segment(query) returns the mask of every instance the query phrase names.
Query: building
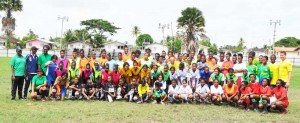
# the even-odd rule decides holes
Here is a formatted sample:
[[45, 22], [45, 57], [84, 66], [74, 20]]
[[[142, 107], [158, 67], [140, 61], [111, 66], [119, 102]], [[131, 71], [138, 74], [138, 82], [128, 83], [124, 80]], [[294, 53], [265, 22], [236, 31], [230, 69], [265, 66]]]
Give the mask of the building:
[[164, 51], [168, 52], [168, 47], [167, 46], [160, 43], [150, 43], [152, 44], [145, 45], [145, 47], [143, 48], [148, 49], [148, 47], [151, 51], [151, 53], [160, 53], [161, 55], [162, 51]]
[[300, 58], [300, 47], [274, 47], [275, 53], [276, 56], [279, 57], [280, 57], [280, 53], [281, 51], [285, 51], [287, 54], [287, 58]]
[[43, 49], [44, 44], [45, 45], [49, 45], [51, 50], [55, 44], [54, 42], [49, 41], [42, 39], [35, 39], [33, 40], [26, 41], [26, 49], [29, 49], [34, 46], [38, 48], [39, 49]]
[[105, 51], [111, 53], [115, 53], [122, 52], [122, 54], [124, 50], [123, 50], [126, 45], [128, 46], [130, 52], [130, 46], [125, 43], [120, 42], [116, 41], [111, 42], [105, 43], [103, 48], [101, 48], [107, 50]]
[[266, 56], [264, 55], [269, 55], [269, 50], [264, 48], [259, 48], [255, 47], [257, 48], [252, 48], [247, 50], [249, 51], [245, 50], [246, 51], [244, 55], [248, 55], [250, 53], [248, 52], [254, 51], [256, 56], [260, 56], [261, 55]]
[[68, 49], [73, 50], [74, 48], [81, 49], [85, 49], [86, 50], [91, 49], [94, 47], [90, 44], [85, 42], [71, 42], [73, 43], [69, 43], [67, 46]]

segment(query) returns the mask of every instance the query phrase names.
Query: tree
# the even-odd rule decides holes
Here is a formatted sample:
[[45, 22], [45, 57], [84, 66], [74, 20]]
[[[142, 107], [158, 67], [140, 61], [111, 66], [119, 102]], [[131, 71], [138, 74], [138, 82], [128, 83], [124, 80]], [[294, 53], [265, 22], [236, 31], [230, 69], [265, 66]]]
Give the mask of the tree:
[[237, 46], [236, 46], [234, 50], [237, 52], [239, 52], [246, 48], [244, 45], [245, 43], [243, 39], [244, 38], [240, 38], [240, 39]]
[[201, 45], [209, 47], [211, 46], [211, 44], [210, 40], [203, 40], [200, 42], [200, 46]]
[[200, 10], [194, 7], [189, 7], [187, 8], [181, 12], [181, 18], [180, 16], [177, 20], [178, 24], [179, 27], [183, 28], [185, 32], [184, 41], [184, 45], [183, 45], [188, 53], [191, 51], [195, 51], [198, 50], [199, 46], [197, 37], [197, 33], [202, 32], [204, 32], [203, 28], [205, 25], [205, 20]]
[[0, 0], [0, 11], [4, 11], [6, 12], [6, 16], [2, 18], [2, 31], [5, 31], [5, 33], [7, 37], [6, 46], [9, 47], [10, 47], [10, 39], [11, 34], [15, 29], [15, 23], [16, 19], [12, 16], [12, 12], [21, 11], [22, 11], [23, 6], [21, 0]]
[[213, 52], [213, 54], [217, 55], [218, 51], [217, 45], [214, 43], [214, 44], [210, 46], [208, 50], [209, 52]]
[[37, 39], [40, 37], [36, 34], [30, 29], [29, 30], [29, 31], [26, 36], [22, 37], [21, 41], [20, 42], [22, 47], [25, 47], [26, 45], [26, 41]]
[[102, 47], [104, 42], [107, 38], [106, 34], [112, 35], [118, 32], [115, 32], [120, 28], [113, 25], [113, 23], [107, 21], [102, 19], [91, 19], [89, 20], [81, 21], [81, 25], [85, 26], [86, 30], [91, 32], [91, 36], [94, 38], [91, 40], [90, 39], [90, 44], [91, 44], [95, 47]]
[[176, 37], [169, 36], [168, 35], [166, 44], [168, 47], [168, 49], [172, 50], [178, 53], [179, 52], [181, 52], [182, 43], [182, 39], [181, 38], [176, 36]]
[[285, 38], [278, 40], [280, 41], [275, 42], [275, 46], [280, 47], [298, 47], [300, 44], [300, 39], [298, 39], [294, 37], [285, 37]]
[[140, 33], [141, 35], [141, 31], [139, 27], [138, 26], [134, 26], [132, 30], [132, 37], [133, 35], [136, 39]]
[[142, 46], [144, 42], [148, 42], [153, 43], [153, 38], [148, 34], [142, 34], [138, 36], [136, 40], [136, 45], [138, 46]]

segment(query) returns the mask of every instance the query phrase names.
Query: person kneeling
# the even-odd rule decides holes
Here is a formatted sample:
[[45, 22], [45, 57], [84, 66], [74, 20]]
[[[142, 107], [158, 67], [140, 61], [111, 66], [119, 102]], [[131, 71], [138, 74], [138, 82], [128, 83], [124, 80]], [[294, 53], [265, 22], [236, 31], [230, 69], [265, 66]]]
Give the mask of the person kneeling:
[[63, 101], [66, 94], [66, 88], [68, 88], [69, 84], [68, 74], [67, 72], [63, 72], [60, 77], [59, 75], [56, 79], [55, 83], [53, 84], [52, 95], [52, 102], [55, 102], [56, 100], [56, 96], [60, 96], [60, 100]]
[[112, 75], [109, 75], [107, 79], [108, 83], [107, 81], [105, 88], [105, 91], [104, 91], [106, 95], [106, 99], [110, 102], [113, 102], [115, 97], [116, 97], [115, 89], [114, 84], [112, 80]]
[[43, 73], [41, 69], [38, 69], [37, 73], [38, 71], [37, 75], [34, 76], [32, 80], [32, 88], [31, 97], [34, 101], [35, 100], [37, 99], [37, 95], [41, 95], [41, 99], [44, 103], [46, 100], [45, 98], [47, 94], [46, 82], [47, 82], [46, 76], [43, 76]]
[[95, 93], [95, 89], [92, 81], [91, 80], [87, 80], [87, 84], [84, 89], [83, 88], [82, 95], [88, 100], [94, 99], [93, 98]]
[[189, 103], [193, 98], [192, 92], [193, 94], [191, 87], [187, 85], [187, 81], [188, 80], [184, 79], [183, 78], [182, 85], [179, 90], [178, 92], [178, 96], [180, 100], [181, 98], [182, 103], [185, 102], [188, 104], [189, 104]]
[[195, 93], [195, 97], [197, 98], [197, 101], [201, 103], [201, 102], [204, 103], [209, 103], [209, 100], [208, 102], [210, 95], [210, 90], [207, 84], [206, 84], [204, 79], [202, 79], [200, 80], [200, 84], [201, 85], [197, 86]]
[[177, 102], [179, 98], [179, 96], [177, 95], [179, 88], [179, 86], [177, 84], [177, 79], [174, 79], [173, 78], [172, 83], [173, 84], [169, 85], [168, 92], [168, 98], [170, 103]]
[[249, 95], [250, 97], [251, 89], [251, 88], [247, 86], [248, 84], [248, 82], [247, 81], [243, 81], [240, 87], [240, 92], [239, 90], [240, 94], [240, 100], [239, 98], [238, 103], [241, 107], [245, 107], [246, 112], [247, 111], [250, 111], [250, 109], [249, 109], [251, 101]]
[[271, 103], [271, 108], [275, 110], [279, 110], [281, 113], [282, 114], [286, 114], [287, 112], [286, 108], [288, 107], [289, 103], [287, 95], [287, 92], [284, 86], [285, 86], [285, 82], [283, 80], [279, 79], [276, 83], [276, 87], [272, 90], [271, 94], [275, 96], [276, 98], [276, 100], [275, 101]]
[[234, 84], [233, 85], [233, 80], [231, 79], [230, 78], [227, 82], [227, 83], [224, 88], [224, 91], [223, 100], [226, 100], [228, 103], [233, 104], [236, 106], [237, 106], [236, 100], [237, 102], [238, 98], [238, 86]]
[[75, 99], [79, 99], [79, 97], [81, 93], [81, 87], [79, 83], [79, 79], [76, 75], [74, 79], [74, 83], [72, 83], [69, 87], [69, 97], [71, 100], [74, 95]]
[[223, 93], [223, 89], [221, 85], [219, 85], [219, 81], [220, 80], [216, 79], [212, 82], [214, 82], [210, 89], [211, 96], [212, 102], [216, 105], [221, 105], [222, 103], [222, 96], [224, 92]]
[[150, 92], [150, 88], [145, 79], [142, 79], [141, 84], [139, 84], [138, 89], [139, 99], [138, 97], [139, 101], [137, 102], [138, 104], [142, 103], [147, 102], [151, 91]]
[[268, 86], [269, 81], [268, 79], [264, 79], [262, 82], [262, 85], [260, 90], [261, 96], [260, 94], [259, 108], [265, 110], [261, 113], [265, 114], [268, 113], [268, 110], [267, 110], [269, 102], [270, 102], [271, 90], [270, 86]]
[[127, 89], [127, 94], [123, 97], [125, 98], [129, 101], [127, 102], [137, 101], [138, 99], [138, 87], [137, 80], [134, 76], [130, 85], [129, 83], [126, 88], [127, 88], [126, 91]]

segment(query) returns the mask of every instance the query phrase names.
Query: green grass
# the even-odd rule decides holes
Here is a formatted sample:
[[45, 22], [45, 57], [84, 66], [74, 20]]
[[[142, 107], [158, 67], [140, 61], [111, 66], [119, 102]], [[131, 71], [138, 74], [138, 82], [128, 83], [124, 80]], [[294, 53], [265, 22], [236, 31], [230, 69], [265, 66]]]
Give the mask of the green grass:
[[[109, 103], [101, 101], [69, 101], [67, 100], [63, 102], [57, 101], [55, 104], [50, 101], [43, 103], [39, 101], [34, 102], [29, 99], [21, 101], [19, 100], [15, 101], [11, 101], [11, 82], [10, 78], [11, 72], [9, 66], [10, 58], [4, 57], [0, 57], [0, 91], [1, 89], [0, 98], [0, 122], [68, 122], [134, 122], [244, 122], [299, 122], [300, 110], [300, 82], [300, 67], [294, 67], [291, 86], [288, 93], [290, 104], [288, 108], [288, 114], [284, 115], [281, 115], [277, 113], [271, 113], [262, 116], [260, 113], [251, 111], [252, 112], [245, 112], [244, 110], [227, 106], [200, 105], [172, 104], [165, 105], [145, 104], [138, 105], [134, 103], [120, 102]], [[30, 102], [32, 102], [32, 106], [26, 105]]]

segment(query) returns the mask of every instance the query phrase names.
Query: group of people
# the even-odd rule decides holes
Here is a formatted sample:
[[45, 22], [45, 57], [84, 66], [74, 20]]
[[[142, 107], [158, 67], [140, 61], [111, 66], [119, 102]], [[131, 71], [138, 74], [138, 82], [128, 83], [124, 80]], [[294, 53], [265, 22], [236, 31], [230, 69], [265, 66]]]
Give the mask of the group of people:
[[[140, 49], [129, 53], [129, 49], [125, 45], [123, 53], [118, 53], [117, 57], [114, 61], [112, 54], [108, 53], [103, 49], [98, 58], [96, 52], [91, 53], [90, 57], [86, 57], [84, 50], [74, 49], [71, 58], [66, 58], [66, 51], [61, 50], [59, 56], [48, 54], [49, 46], [44, 45], [42, 54], [37, 56], [37, 47], [31, 47], [31, 53], [24, 57], [21, 48], [16, 49], [17, 54], [12, 59], [10, 64], [12, 72], [12, 100], [15, 100], [17, 89], [19, 99], [26, 99], [29, 91], [32, 99], [37, 100], [40, 95], [41, 101], [46, 101], [48, 96], [54, 103], [57, 99], [64, 100], [66, 98], [74, 100], [78, 99], [95, 100], [106, 100], [110, 102], [123, 99], [129, 102], [143, 103], [153, 101], [152, 103], [164, 104], [167, 100], [170, 103], [209, 103], [217, 105], [223, 105], [223, 101], [230, 105], [243, 107], [246, 111], [250, 111], [250, 106], [252, 105], [254, 112], [261, 108], [265, 114], [272, 108], [274, 110], [279, 110], [282, 114], [286, 114], [289, 103], [287, 95], [287, 91], [290, 84], [292, 68], [291, 64], [286, 58], [286, 52], [280, 52], [280, 56], [281, 62], [276, 62], [276, 55], [255, 57], [255, 52], [249, 52], [247, 62], [243, 62], [243, 55], [220, 52], [218, 59], [212, 52], [208, 52], [208, 56], [201, 50], [196, 54], [192, 51], [188, 54], [184, 54], [178, 53], [177, 57], [173, 51], [158, 53], [152, 54], [150, 49], [146, 49], [145, 53], [142, 57]], [[25, 79], [24, 93], [22, 94], [24, 79]]]

